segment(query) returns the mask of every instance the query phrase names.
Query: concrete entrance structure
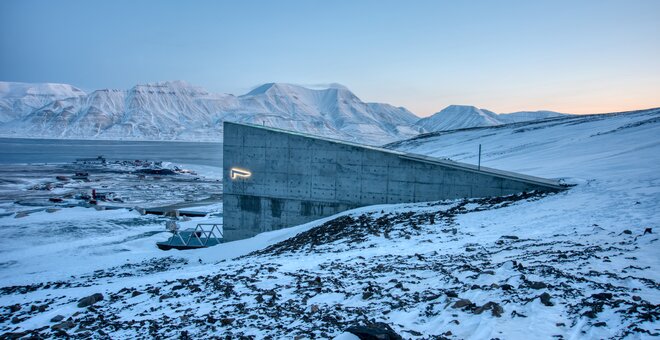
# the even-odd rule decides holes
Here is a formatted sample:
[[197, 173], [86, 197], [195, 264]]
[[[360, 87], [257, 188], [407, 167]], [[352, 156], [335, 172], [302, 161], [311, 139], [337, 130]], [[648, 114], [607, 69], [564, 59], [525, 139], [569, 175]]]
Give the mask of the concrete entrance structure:
[[556, 191], [564, 189], [556, 181], [482, 167], [435, 158], [308, 135], [274, 128], [225, 122], [224, 127], [223, 166], [224, 238], [229, 241], [251, 237], [261, 232], [294, 226], [356, 207], [377, 204], [432, 201], [457, 198], [498, 196], [534, 190], [547, 191]]

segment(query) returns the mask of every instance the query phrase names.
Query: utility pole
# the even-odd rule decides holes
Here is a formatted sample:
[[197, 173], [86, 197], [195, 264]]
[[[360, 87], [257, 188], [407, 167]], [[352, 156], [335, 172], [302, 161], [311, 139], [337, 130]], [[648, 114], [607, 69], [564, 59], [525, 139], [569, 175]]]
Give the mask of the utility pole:
[[480, 170], [481, 156], [481, 144], [479, 144], [479, 148], [478, 163], [478, 170]]

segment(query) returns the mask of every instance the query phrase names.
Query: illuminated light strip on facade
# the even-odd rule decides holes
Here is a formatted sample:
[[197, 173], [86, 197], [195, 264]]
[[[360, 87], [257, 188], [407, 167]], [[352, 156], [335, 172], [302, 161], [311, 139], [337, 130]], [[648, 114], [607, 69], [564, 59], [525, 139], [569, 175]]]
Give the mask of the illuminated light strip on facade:
[[236, 168], [231, 168], [230, 173], [230, 175], [231, 179], [242, 178], [249, 178], [252, 174], [250, 171], [242, 169]]

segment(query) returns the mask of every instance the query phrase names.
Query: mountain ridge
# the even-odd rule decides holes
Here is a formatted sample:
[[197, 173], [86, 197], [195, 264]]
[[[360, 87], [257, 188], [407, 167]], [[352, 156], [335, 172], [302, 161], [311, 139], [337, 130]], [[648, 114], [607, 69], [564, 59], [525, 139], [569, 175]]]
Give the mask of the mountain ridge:
[[222, 121], [230, 121], [260, 124], [361, 143], [380, 145], [412, 137], [421, 133], [485, 126], [491, 126], [561, 116], [565, 114], [549, 111], [525, 111], [501, 114], [467, 105], [451, 105], [429, 117], [421, 118], [403, 107], [382, 103], [364, 102], [345, 86], [336, 83], [307, 86], [274, 82], [262, 84], [241, 95], [208, 92], [205, 88], [180, 80], [138, 84], [128, 89], [101, 89], [87, 93], [69, 84], [35, 84], [0, 82], [0, 135], [7, 137], [84, 139], [207, 141], [222, 141]]
[[262, 124], [364, 143], [378, 144], [413, 136], [424, 131], [411, 127], [419, 118], [406, 109], [379, 103], [365, 103], [343, 85], [333, 85], [324, 89], [311, 89], [296, 85], [280, 83], [267, 83], [241, 96], [211, 93], [202, 88], [183, 81], [167, 81], [135, 85], [127, 90], [104, 89], [73, 97], [61, 96], [0, 127], [2, 135], [40, 138], [158, 140], [181, 140], [220, 141], [222, 137], [222, 124], [224, 120]]

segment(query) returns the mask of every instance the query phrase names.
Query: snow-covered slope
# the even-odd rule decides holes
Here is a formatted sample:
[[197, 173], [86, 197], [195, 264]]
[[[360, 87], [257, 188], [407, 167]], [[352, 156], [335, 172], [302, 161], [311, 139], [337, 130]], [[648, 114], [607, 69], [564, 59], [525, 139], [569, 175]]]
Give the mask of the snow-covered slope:
[[427, 131], [442, 131], [475, 127], [488, 126], [493, 126], [517, 122], [536, 120], [550, 118], [560, 117], [565, 115], [556, 112], [548, 111], [526, 111], [503, 114], [498, 114], [485, 109], [480, 109], [473, 106], [457, 105], [451, 105], [446, 108], [428, 117], [419, 120], [415, 125]]
[[55, 100], [83, 96], [85, 95], [84, 91], [67, 84], [42, 83], [36, 84], [12, 82], [0, 82], [0, 123], [4, 123], [13, 120], [21, 118], [27, 114]]
[[[0, 264], [0, 331], [3, 337], [49, 337], [70, 334], [100, 338], [181, 337], [328, 338], [341, 334], [350, 326], [376, 321], [388, 324], [405, 338], [494, 339], [644, 339], [657, 337], [660, 318], [660, 251], [658, 247], [660, 187], [660, 108], [626, 113], [584, 116], [433, 133], [390, 145], [396, 149], [476, 163], [478, 143], [483, 145], [482, 165], [564, 180], [577, 185], [562, 193], [543, 195], [529, 193], [508, 197], [363, 207], [292, 228], [260, 234], [255, 237], [195, 251], [159, 251], [153, 244], [167, 238], [162, 219], [126, 210], [64, 209], [29, 213], [25, 216], [0, 216]], [[105, 297], [91, 308], [78, 308], [78, 299], [100, 292]], [[208, 218], [182, 222], [183, 227], [192, 227]], [[62, 314], [60, 322], [50, 320]]]
[[519, 111], [521, 112], [506, 113], [498, 114], [497, 119], [504, 124], [509, 123], [514, 123], [518, 122], [529, 121], [566, 116], [566, 114], [564, 114], [552, 111]]
[[388, 147], [410, 152], [450, 158], [456, 161], [476, 164], [478, 156], [478, 144], [482, 145], [481, 165], [515, 171], [542, 177], [561, 177], [572, 176], [584, 178], [593, 178], [598, 175], [619, 176], [627, 171], [637, 175], [649, 175], [658, 169], [657, 156], [643, 156], [647, 151], [659, 147], [660, 108], [630, 112], [590, 115], [574, 115], [553, 119], [452, 131], [444, 131], [425, 134], [403, 141], [392, 143]]
[[212, 141], [222, 141], [222, 124], [224, 120], [253, 123], [307, 132], [325, 136], [376, 144], [381, 144], [413, 136], [421, 131], [411, 126], [419, 119], [405, 108], [397, 108], [387, 104], [365, 103], [344, 87], [334, 86], [323, 89], [310, 89], [290, 84], [265, 84], [242, 96], [210, 93], [204, 89], [179, 81], [138, 85], [127, 91], [117, 90], [106, 90], [94, 91], [88, 95], [56, 100], [32, 112], [23, 118], [0, 127], [0, 133], [5, 136], [99, 139], [134, 139]]

